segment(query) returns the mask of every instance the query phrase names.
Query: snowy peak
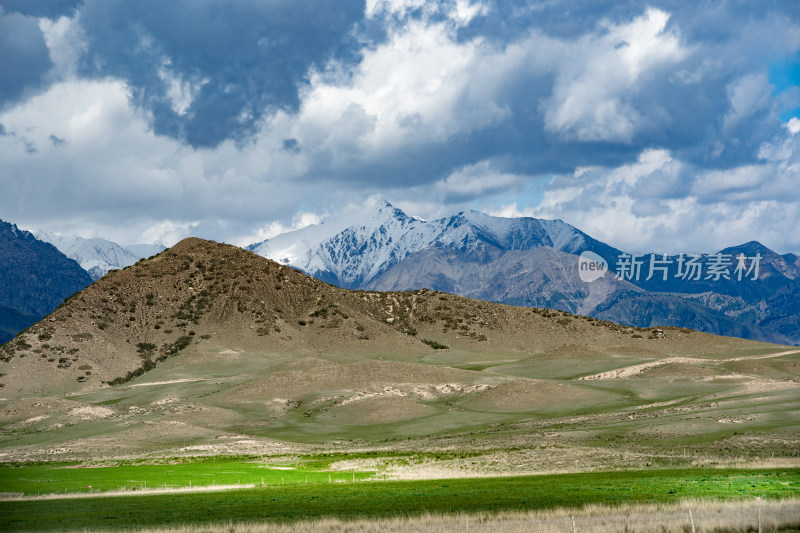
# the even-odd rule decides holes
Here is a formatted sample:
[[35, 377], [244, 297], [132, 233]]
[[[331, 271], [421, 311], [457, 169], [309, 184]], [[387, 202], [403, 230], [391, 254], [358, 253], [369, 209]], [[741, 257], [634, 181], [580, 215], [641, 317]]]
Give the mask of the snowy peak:
[[[48, 231], [34, 231], [33, 235], [39, 240], [50, 243], [65, 255], [79, 263], [82, 268], [88, 272], [94, 282], [103, 276], [110, 270], [123, 268], [132, 265], [144, 256], [136, 253], [111, 241], [99, 238], [86, 239], [78, 236]], [[156, 245], [145, 245], [149, 247], [146, 251], [160, 248]], [[150, 253], [147, 257], [154, 254]]]
[[475, 248], [482, 248], [488, 245], [503, 250], [526, 250], [544, 246], [571, 253], [585, 250], [590, 238], [574, 227], [559, 220], [545, 220], [528, 217], [514, 218], [497, 217], [475, 211], [461, 212], [450, 218], [447, 223], [448, 231], [440, 240], [441, 244], [466, 246], [471, 245]]
[[365, 285], [411, 254], [430, 247], [446, 247], [466, 254], [477, 260], [488, 250], [525, 250], [546, 246], [570, 253], [581, 251], [595, 241], [575, 228], [561, 221], [540, 220], [533, 218], [508, 218], [496, 217], [475, 211], [468, 211], [436, 220], [426, 221], [412, 217], [387, 202], [381, 202], [364, 211], [327, 219], [321, 223], [283, 234], [248, 247], [257, 254], [298, 268], [322, 280], [347, 288], [357, 288]]
[[390, 204], [383, 202], [366, 211], [325, 219], [321, 223], [283, 234], [247, 247], [255, 253], [282, 263], [292, 265], [325, 281], [349, 288], [355, 287], [373, 278], [412, 252], [428, 245], [434, 239], [433, 230], [426, 222], [407, 215]]

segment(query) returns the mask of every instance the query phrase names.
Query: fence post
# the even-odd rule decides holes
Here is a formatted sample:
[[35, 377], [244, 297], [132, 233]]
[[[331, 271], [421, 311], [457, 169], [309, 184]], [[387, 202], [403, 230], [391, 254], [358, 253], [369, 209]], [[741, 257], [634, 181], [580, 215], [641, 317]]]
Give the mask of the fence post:
[[761, 496], [757, 497], [758, 507], [758, 533], [762, 533], [761, 514]]
[[571, 516], [572, 528], [572, 532], [575, 533], [576, 533], [576, 528], [575, 523], [574, 516]]
[[694, 524], [691, 510], [688, 511], [690, 521], [691, 529], [692, 533], [695, 533], [695, 528]]

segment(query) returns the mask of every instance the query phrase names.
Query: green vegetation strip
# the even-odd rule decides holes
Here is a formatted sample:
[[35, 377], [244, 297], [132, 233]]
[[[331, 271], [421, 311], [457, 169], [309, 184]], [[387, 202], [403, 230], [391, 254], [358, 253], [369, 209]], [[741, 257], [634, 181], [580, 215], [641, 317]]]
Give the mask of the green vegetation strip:
[[646, 502], [675, 502], [688, 498], [743, 499], [752, 497], [777, 498], [797, 496], [800, 491], [800, 469], [773, 469], [769, 470], [673, 470], [572, 474], [538, 476], [391, 482], [379, 481], [306, 485], [290, 485], [220, 492], [0, 502], [0, 530], [49, 530], [146, 527], [235, 522], [270, 521], [291, 521], [329, 516], [344, 518], [413, 515], [426, 512], [435, 513], [543, 509], [561, 507], [578, 507], [592, 503], [619, 505]]
[[313, 468], [273, 465], [250, 461], [200, 461], [175, 464], [129, 465], [98, 467], [82, 467], [78, 465], [60, 465], [40, 464], [20, 467], [0, 466], [0, 492], [10, 492], [34, 495], [54, 493], [97, 492], [124, 490], [137, 490], [157, 488], [182, 488], [218, 485], [260, 484], [272, 485], [345, 481], [362, 480], [374, 474], [367, 472], [327, 472], [325, 463], [315, 464]]

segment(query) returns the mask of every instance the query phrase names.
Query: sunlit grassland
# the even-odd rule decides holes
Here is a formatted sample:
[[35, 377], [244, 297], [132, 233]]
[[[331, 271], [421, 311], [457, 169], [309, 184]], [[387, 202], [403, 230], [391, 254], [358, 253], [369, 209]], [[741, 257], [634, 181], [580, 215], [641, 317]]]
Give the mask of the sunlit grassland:
[[22, 493], [28, 495], [56, 493], [96, 492], [163, 488], [167, 489], [211, 486], [218, 485], [269, 485], [341, 482], [367, 479], [374, 474], [367, 472], [337, 472], [323, 471], [327, 463], [318, 461], [309, 465], [287, 465], [254, 461], [217, 460], [182, 461], [175, 464], [118, 464], [107, 466], [89, 466], [77, 464], [39, 464], [20, 466], [7, 465], [0, 467], [0, 492]]
[[524, 511], [563, 508], [577, 508], [592, 504], [619, 506], [635, 504], [676, 503], [689, 499], [747, 500], [757, 497], [772, 499], [796, 497], [800, 490], [800, 469], [742, 470], [695, 469], [691, 470], [662, 470], [465, 479], [409, 481], [380, 481], [274, 485], [221, 492], [47, 499], [0, 502], [0, 528], [7, 530], [49, 530], [148, 527], [159, 527], [263, 521], [281, 523], [332, 517], [344, 520], [449, 513]]

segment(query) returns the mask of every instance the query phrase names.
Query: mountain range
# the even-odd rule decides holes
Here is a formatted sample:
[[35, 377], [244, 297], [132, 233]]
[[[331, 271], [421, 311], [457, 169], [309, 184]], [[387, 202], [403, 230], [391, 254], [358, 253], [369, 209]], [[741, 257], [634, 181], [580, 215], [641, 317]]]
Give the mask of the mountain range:
[[159, 253], [166, 249], [163, 245], [136, 244], [124, 247], [114, 242], [99, 238], [84, 239], [78, 236], [43, 230], [31, 232], [38, 239], [51, 244], [68, 257], [78, 262], [82, 268], [88, 272], [94, 282], [110, 271], [123, 268], [134, 264], [139, 260]]
[[[503, 218], [472, 211], [430, 221], [411, 217], [385, 201], [366, 211], [331, 219], [248, 246], [255, 253], [299, 269], [319, 279], [344, 288], [394, 291], [427, 288], [500, 303], [558, 309], [639, 327], [668, 325], [751, 339], [792, 344], [800, 344], [800, 258], [793, 254], [779, 255], [756, 241], [706, 254], [669, 256], [653, 253], [631, 256], [590, 236], [563, 221], [528, 218]], [[581, 279], [578, 269], [580, 253], [591, 252], [604, 259], [610, 272], [589, 284]], [[625, 260], [640, 264], [638, 272], [624, 270]]]
[[0, 220], [0, 294], [0, 344], [4, 343], [54, 309], [68, 297], [90, 284], [93, 279], [73, 260], [68, 258], [53, 246], [37, 239], [29, 232], [21, 230], [12, 224]]
[[[637, 327], [674, 326], [731, 336], [788, 344], [800, 344], [800, 258], [794, 254], [779, 254], [754, 241], [714, 253], [671, 256], [650, 253], [631, 256], [559, 220], [496, 217], [473, 211], [428, 221], [412, 217], [384, 201], [358, 213], [334, 218], [248, 246], [248, 250], [302, 271], [318, 279], [343, 288], [388, 291], [399, 291], [426, 288], [488, 301], [539, 308], [552, 308]], [[52, 310], [66, 297], [112, 270], [122, 269], [166, 249], [159, 245], [121, 245], [102, 239], [91, 239], [45, 231], [28, 233], [6, 224], [0, 253], [13, 249], [12, 241], [20, 239], [30, 245], [31, 239], [51, 243], [63, 256], [53, 264], [55, 277], [66, 259], [74, 259], [90, 277], [79, 282], [59, 289], [39, 308], [30, 307], [27, 301], [38, 297], [26, 292], [25, 272], [42, 281], [42, 264], [32, 251], [31, 266], [19, 263], [15, 275], [4, 276], [1, 290], [15, 292], [0, 303], [0, 341], [5, 341]], [[590, 282], [582, 280], [579, 270], [579, 256], [590, 252], [607, 264], [608, 273]], [[624, 260], [638, 265], [639, 271], [625, 270]], [[722, 275], [718, 275], [722, 259], [727, 262]], [[8, 256], [21, 257], [18, 249]]]
[[15, 335], [52, 311], [68, 297], [100, 278], [109, 271], [123, 268], [165, 250], [164, 246], [143, 244], [124, 247], [107, 240], [98, 238], [86, 239], [77, 236], [47, 231], [30, 231], [21, 230], [12, 224], [0, 220], [0, 307], [0, 344], [12, 339]]
[[[334, 450], [453, 448], [488, 454], [487, 463], [497, 459], [496, 450], [513, 449], [514, 467], [538, 471], [568, 467], [563, 454], [592, 449], [593, 465], [643, 465], [663, 452], [664, 440], [678, 434], [682, 445], [727, 455], [756, 448], [762, 457], [795, 457], [797, 448], [797, 349], [677, 328], [633, 328], [564, 312], [491, 303], [431, 290], [380, 292], [341, 289], [237, 247], [189, 237], [162, 254], [109, 274], [69, 298], [57, 309], [0, 348], [0, 445], [6, 461], [98, 459], [116, 457], [289, 453]], [[542, 246], [544, 257], [567, 254]]]

